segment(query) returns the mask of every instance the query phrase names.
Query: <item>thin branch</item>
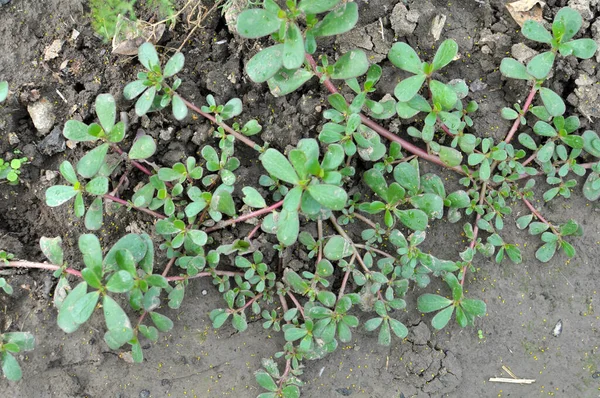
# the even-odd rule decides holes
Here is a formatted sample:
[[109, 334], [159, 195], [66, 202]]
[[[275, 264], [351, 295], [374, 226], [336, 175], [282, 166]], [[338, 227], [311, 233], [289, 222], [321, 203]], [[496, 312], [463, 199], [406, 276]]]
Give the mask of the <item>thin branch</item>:
[[[340, 289], [338, 293], [338, 300], [340, 300], [344, 295], [345, 288], [351, 272], [350, 268], [349, 270], [345, 272]], [[355, 252], [350, 260], [347, 267], [351, 267], [355, 260], [357, 256], [357, 253]]]
[[519, 126], [520, 126], [520, 122], [521, 116], [524, 116], [528, 111], [538, 89], [536, 83], [534, 83], [524, 105], [522, 109], [522, 115], [519, 115], [515, 120], [504, 141], [506, 144], [510, 143]]
[[225, 228], [232, 225], [248, 220], [252, 218], [267, 214], [282, 206], [284, 201], [282, 200], [268, 207], [252, 212], [234, 219], [231, 219], [222, 223], [216, 225], [212, 227], [205, 229], [205, 232], [208, 233]]
[[[481, 218], [481, 214], [477, 213], [473, 229], [473, 237], [469, 246], [472, 251], [475, 247], [477, 241], [478, 235], [479, 230], [478, 223]], [[482, 205], [485, 200], [486, 192], [487, 188], [487, 184], [485, 181], [481, 188], [479, 201], [478, 205]], [[463, 266], [461, 271], [462, 277], [460, 283], [462, 287], [464, 284], [468, 267], [468, 263]]]
[[292, 292], [288, 291], [287, 294], [294, 303], [297, 308], [301, 314], [304, 319], [305, 317], [304, 310]]
[[199, 278], [211, 276], [215, 275], [224, 276], [229, 276], [233, 277], [237, 275], [243, 275], [243, 273], [241, 272], [227, 271], [215, 270], [211, 272], [201, 272], [193, 276], [178, 276], [166, 277], [166, 280], [170, 282], [173, 281], [179, 281]]
[[[430, 154], [420, 148], [392, 133], [369, 118], [361, 113], [360, 115], [362, 124], [370, 128], [386, 139], [399, 143], [405, 150], [426, 160], [452, 170], [460, 174], [464, 175], [468, 174], [459, 166], [451, 167], [447, 165], [436, 155]], [[308, 53], [304, 56], [311, 66], [315, 74], [320, 78], [323, 75], [317, 72], [317, 64], [313, 57]], [[332, 95], [339, 92], [329, 79], [322, 80], [322, 83]]]
[[395, 260], [397, 258], [392, 255], [388, 254], [388, 253], [376, 248], [371, 247], [366, 245], [360, 244], [355, 244], [356, 247], [359, 248], [369, 251], [372, 251], [379, 254], [384, 256]]
[[166, 277], [170, 269], [174, 263], [176, 259], [176, 257], [174, 257], [170, 259], [162, 273], [162, 276], [165, 277]]
[[371, 272], [364, 262], [359, 252], [357, 247], [352, 240], [338, 223], [333, 215], [331, 215], [330, 220], [337, 232], [352, 245], [353, 251], [357, 255], [357, 260], [363, 269], [369, 275]]
[[138, 207], [137, 207], [130, 203], [124, 200], [108, 194], [105, 194], [103, 197], [108, 200], [127, 206], [139, 211], [143, 212], [152, 216], [159, 219], [163, 219], [167, 218], [166, 216], [146, 208]]
[[378, 229], [377, 225], [372, 221], [364, 216], [358, 213], [354, 212], [353, 215], [356, 218], [368, 225], [372, 228], [376, 230]]
[[[22, 260], [16, 260], [14, 261], [9, 261], [8, 264], [0, 262], [0, 268], [6, 267], [11, 268], [41, 269], [47, 270], [54, 271], [61, 269], [61, 267], [53, 264], [40, 263]], [[77, 270], [70, 268], [66, 268], [63, 272], [82, 278], [81, 272]]]
[[323, 252], [323, 226], [322, 221], [320, 218], [317, 222], [318, 239], [319, 245], [318, 253], [317, 258], [317, 263], [318, 263], [322, 260]]
[[226, 124], [224, 123], [218, 123], [216, 119], [213, 115], [204, 112], [198, 107], [184, 98], [181, 98], [187, 107], [210, 121], [218, 126], [223, 128], [226, 132], [234, 136], [235, 138], [249, 147], [253, 149], [258, 149], [261, 147], [242, 134], [236, 131]]

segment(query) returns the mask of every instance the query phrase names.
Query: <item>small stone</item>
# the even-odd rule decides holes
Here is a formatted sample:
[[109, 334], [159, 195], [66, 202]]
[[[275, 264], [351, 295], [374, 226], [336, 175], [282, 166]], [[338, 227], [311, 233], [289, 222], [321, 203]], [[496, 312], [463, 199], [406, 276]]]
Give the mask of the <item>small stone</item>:
[[141, 390], [139, 394], [139, 398], [148, 398], [150, 397], [150, 393], [149, 390], [144, 390], [146, 389], [142, 390]]
[[401, 3], [397, 3], [393, 10], [390, 17], [390, 21], [392, 28], [397, 36], [400, 37], [407, 36], [413, 33], [416, 27], [416, 21], [418, 20], [419, 14], [415, 11], [408, 11], [407, 7]]
[[596, 379], [600, 378], [600, 372], [595, 372], [592, 374], [592, 378]]
[[439, 14], [434, 17], [431, 24], [430, 32], [434, 39], [434, 41], [438, 41], [440, 37], [447, 18], [445, 14]]
[[349, 389], [344, 387], [345, 388], [339, 388], [335, 390], [335, 391], [343, 396], [348, 396], [352, 395], [352, 390]]
[[11, 0], [0, 0], [0, 6], [9, 4]]
[[18, 144], [20, 141], [16, 133], [12, 132], [10, 134], [9, 132], [8, 138], [9, 144], [14, 145]]
[[201, 293], [204, 297], [205, 296], [208, 294], [207, 290], [202, 290]]
[[55, 116], [53, 112], [53, 106], [46, 98], [42, 98], [41, 100], [27, 107], [28, 111], [36, 129], [42, 134], [46, 134], [51, 131], [55, 121]]
[[66, 145], [65, 139], [63, 138], [61, 129], [59, 127], [55, 127], [50, 134], [47, 135], [38, 145], [38, 150], [43, 154], [50, 156], [55, 155], [53, 154], [64, 152]]
[[48, 61], [58, 57], [59, 54], [62, 49], [63, 41], [58, 39], [55, 39], [51, 44], [51, 45], [46, 48], [44, 54], [44, 61]]
[[470, 85], [469, 87], [471, 92], [477, 92], [482, 91], [486, 89], [488, 85], [482, 81], [480, 80], [474, 80]]
[[592, 78], [588, 75], [584, 73], [583, 73], [579, 75], [579, 76], [575, 81], [576, 85], [581, 86], [587, 86], [591, 85], [595, 83], [595, 79]]
[[170, 141], [172, 138], [173, 127], [169, 126], [167, 130], [161, 130], [159, 135], [160, 139], [166, 141]]
[[512, 56], [520, 62], [525, 63], [539, 53], [526, 45], [522, 43], [519, 43], [512, 46], [511, 51]]
[[58, 176], [58, 172], [53, 170], [46, 170], [44, 175], [46, 180], [47, 181], [49, 182], [54, 180]]

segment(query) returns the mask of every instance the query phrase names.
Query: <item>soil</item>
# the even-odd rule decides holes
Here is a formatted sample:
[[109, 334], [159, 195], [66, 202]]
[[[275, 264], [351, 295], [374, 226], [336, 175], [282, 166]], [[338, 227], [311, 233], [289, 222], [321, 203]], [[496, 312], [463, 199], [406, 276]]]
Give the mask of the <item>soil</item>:
[[[382, 348], [373, 333], [355, 331], [353, 341], [320, 361], [306, 362], [304, 396], [357, 397], [600, 397], [600, 314], [597, 308], [600, 272], [596, 262], [600, 254], [600, 218], [597, 204], [585, 201], [577, 186], [571, 200], [556, 199], [549, 205], [536, 201], [546, 217], [561, 223], [572, 217], [584, 225], [585, 235], [573, 241], [577, 254], [571, 261], [561, 254], [545, 265], [533, 258], [540, 241], [506, 222], [505, 239], [519, 244], [525, 261], [519, 265], [481, 260], [467, 283], [469, 292], [487, 302], [488, 315], [477, 320], [475, 328], [460, 329], [456, 324], [436, 333], [429, 324], [430, 318], [411, 310], [397, 316], [411, 329], [407, 339]], [[24, 167], [19, 186], [0, 185], [0, 247], [26, 260], [43, 261], [38, 244], [41, 236], [62, 236], [68, 263], [79, 268], [80, 258], [76, 247], [77, 237], [86, 230], [66, 206], [52, 210], [44, 204], [44, 190], [59, 178], [55, 173], [61, 160], [81, 157], [82, 148], [66, 149], [59, 132], [67, 119], [74, 117], [91, 122], [95, 95], [109, 91], [117, 98], [119, 109], [127, 112], [132, 132], [142, 130], [158, 139], [160, 149], [153, 161], [166, 166], [198, 152], [209, 139], [210, 125], [203, 119], [174, 122], [168, 114], [138, 118], [120, 92], [137, 71], [137, 63], [129, 57], [112, 55], [110, 47], [91, 31], [87, 3], [80, 0], [14, 0], [0, 8], [0, 80], [9, 80], [12, 93], [0, 109], [0, 155], [6, 159], [16, 148], [33, 160]], [[24, 377], [19, 383], [0, 379], [2, 397], [253, 397], [260, 393], [252, 373], [260, 367], [261, 358], [270, 357], [282, 348], [283, 336], [263, 332], [261, 319], [254, 319], [242, 335], [229, 326], [214, 331], [207, 313], [223, 305], [221, 296], [208, 279], [191, 282], [180, 310], [163, 309], [175, 322], [175, 327], [155, 344], [145, 343], [145, 362], [131, 365], [127, 353], [112, 351], [104, 344], [102, 319], [97, 316], [72, 335], [65, 335], [57, 326], [51, 293], [56, 282], [48, 272], [1, 270], [0, 275], [8, 279], [15, 289], [13, 296], [0, 295], [0, 331], [30, 331], [36, 335], [36, 350], [20, 356]], [[514, 51], [512, 45], [525, 41], [501, 0], [484, 1], [464, 0], [357, 0], [362, 15], [356, 30], [335, 40], [320, 42], [319, 53], [360, 47], [385, 69], [375, 97], [391, 92], [401, 74], [384, 57], [395, 40], [404, 40], [418, 49], [424, 58], [431, 57], [440, 41], [447, 37], [458, 41], [461, 58], [448, 68], [442, 79], [464, 78], [480, 108], [474, 120], [479, 136], [503, 137], [510, 125], [499, 117], [499, 109], [524, 99], [528, 90], [524, 82], [502, 80], [498, 67], [502, 58]], [[259, 138], [282, 150], [304, 137], [315, 137], [324, 121], [315, 108], [325, 103], [326, 93], [315, 79], [288, 97], [273, 98], [265, 85], [254, 85], [243, 73], [243, 64], [256, 52], [261, 42], [243, 40], [231, 34], [218, 11], [207, 18], [182, 49], [186, 56], [182, 91], [192, 102], [203, 105], [207, 94], [213, 94], [220, 103], [237, 96], [244, 100], [244, 118], [257, 117], [265, 128]], [[550, 87], [568, 99], [570, 112], [590, 114], [593, 110], [576, 80], [584, 74], [596, 81], [600, 76], [595, 60], [581, 61], [559, 61]], [[425, 243], [432, 254], [454, 259], [465, 246], [459, 226], [435, 221]], [[106, 248], [131, 227], [152, 232], [150, 218], [121, 210], [107, 218], [99, 234]], [[55, 132], [40, 134], [29, 115], [26, 107], [42, 98], [50, 104]], [[237, 155], [242, 161], [238, 185], [256, 184], [261, 171], [250, 151], [239, 148]], [[177, 49], [190, 28], [184, 21], [160, 40], [160, 46]], [[583, 36], [591, 36], [593, 19], [600, 13], [598, 1], [572, 1], [568, 3], [589, 11]], [[489, 383], [489, 377], [509, 377], [501, 366], [509, 367], [517, 377], [536, 380], [532, 385]], [[443, 14], [446, 18], [439, 42], [430, 33], [431, 21]], [[543, 14], [549, 21], [566, 0], [548, 0]], [[56, 58], [44, 60], [45, 50], [55, 39], [63, 42]], [[581, 117], [582, 129], [599, 130], [598, 119]], [[233, 232], [221, 233], [223, 241], [248, 232], [249, 226], [240, 226]], [[554, 337], [551, 332], [559, 320], [563, 325], [562, 335]], [[391, 121], [387, 127], [401, 132], [407, 127]], [[521, 203], [514, 203], [515, 215], [527, 213]], [[545, 184], [539, 180], [536, 197], [540, 200]], [[408, 308], [415, 309], [414, 294], [408, 294]], [[536, 51], [542, 48], [534, 42], [524, 42]], [[447, 171], [433, 170], [453, 179]]]

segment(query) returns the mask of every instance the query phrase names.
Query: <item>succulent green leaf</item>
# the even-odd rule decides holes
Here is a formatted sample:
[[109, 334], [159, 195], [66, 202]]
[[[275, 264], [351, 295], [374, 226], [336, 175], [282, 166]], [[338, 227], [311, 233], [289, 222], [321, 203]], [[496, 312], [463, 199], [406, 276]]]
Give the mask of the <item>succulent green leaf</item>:
[[100, 295], [100, 291], [95, 291], [86, 294], [75, 303], [73, 307], [71, 316], [72, 316], [74, 322], [78, 324], [82, 324], [86, 322], [92, 314], [98, 302]]
[[400, 82], [396, 86], [394, 90], [394, 94], [400, 102], [406, 102], [412, 99], [418, 92], [421, 88], [426, 78], [425, 74], [418, 74], [405, 79]]
[[439, 195], [431, 193], [427, 193], [411, 197], [411, 203], [417, 208], [424, 211], [430, 218], [435, 218], [440, 219], [443, 215], [443, 210], [444, 204], [443, 200]]
[[556, 93], [553, 90], [543, 87], [539, 91], [543, 103], [550, 115], [555, 117], [563, 115], [566, 109], [566, 107], [561, 97]]
[[532, 20], [528, 20], [523, 23], [521, 33], [527, 38], [531, 40], [548, 44], [552, 43], [552, 35], [546, 30], [542, 24], [536, 21]]
[[136, 103], [135, 107], [135, 111], [138, 116], [142, 116], [146, 114], [149, 110], [153, 103], [156, 93], [156, 87], [152, 86], [145, 91], [139, 98]]
[[278, 15], [264, 9], [256, 8], [246, 10], [239, 14], [237, 22], [237, 31], [242, 37], [249, 38], [259, 38], [270, 34], [278, 30], [282, 21], [276, 16]]
[[55, 207], [59, 206], [68, 201], [76, 195], [79, 191], [75, 190], [73, 186], [54, 185], [48, 188], [45, 193], [46, 204], [51, 207]]
[[316, 37], [321, 37], [338, 35], [346, 32], [352, 29], [356, 24], [358, 20], [358, 6], [355, 2], [350, 2], [330, 12], [317, 24], [313, 30], [313, 35]]
[[270, 90], [273, 96], [278, 97], [286, 95], [294, 91], [303, 85], [307, 81], [314, 76], [314, 73], [305, 69], [300, 68], [294, 71], [292, 70], [282, 69], [267, 81]]
[[93, 195], [100, 196], [106, 194], [108, 191], [108, 178], [101, 176], [97, 176], [88, 182], [85, 187], [85, 191]]
[[274, 392], [278, 390], [278, 388], [272, 377], [266, 372], [264, 371], [258, 371], [255, 373], [255, 377], [258, 384], [263, 388], [269, 391]]
[[298, 6], [298, 8], [305, 12], [307, 14], [317, 14], [325, 12], [331, 9], [338, 4], [342, 0], [302, 0]]
[[286, 157], [275, 149], [269, 148], [261, 157], [261, 161], [264, 168], [274, 177], [278, 179], [289, 183], [295, 185], [299, 183], [298, 175]]
[[527, 73], [533, 76], [537, 79], [545, 79], [549, 73], [552, 68], [555, 58], [555, 52], [548, 51], [537, 55], [527, 64]]
[[512, 58], [505, 58], [501, 61], [500, 70], [504, 76], [515, 79], [530, 80], [532, 77], [528, 72], [526, 67], [522, 64], [516, 60]]
[[600, 181], [600, 176], [596, 173], [590, 173], [587, 178], [584, 184], [583, 189], [583, 193], [586, 198], [591, 201], [597, 201], [600, 197]]
[[342, 210], [346, 205], [348, 198], [346, 191], [340, 187], [327, 184], [318, 184], [314, 185], [310, 185], [307, 191], [313, 198], [323, 206], [333, 210]]
[[136, 140], [129, 151], [128, 156], [131, 160], [146, 159], [153, 155], [156, 151], [156, 145], [155, 141], [151, 136], [147, 135], [143, 135]]
[[84, 223], [87, 229], [92, 230], [97, 230], [101, 228], [103, 220], [103, 200], [102, 196], [100, 196], [95, 198], [89, 207], [85, 217]]
[[304, 57], [305, 53], [304, 42], [300, 28], [294, 23], [289, 23], [288, 28], [287, 26], [283, 50], [283, 66], [287, 69], [293, 70], [301, 67], [304, 62]]
[[338, 59], [338, 60], [333, 66], [333, 71], [331, 74], [331, 79], [344, 79], [344, 80], [360, 76], [366, 73], [369, 67], [369, 63], [365, 52], [361, 50], [353, 50], [346, 53]]
[[116, 255], [117, 251], [125, 249], [131, 253], [136, 263], [139, 263], [145, 256], [148, 249], [148, 245], [146, 240], [137, 234], [130, 233], [122, 237], [116, 242], [105, 256], [104, 261], [105, 270], [116, 270], [117, 266]]
[[62, 239], [59, 237], [52, 238], [42, 237], [40, 240], [40, 247], [44, 255], [49, 259], [52, 264], [61, 266], [63, 263], [63, 258]]
[[124, 270], [120, 270], [113, 274], [108, 280], [106, 286], [107, 290], [114, 293], [124, 293], [130, 291], [134, 285], [134, 281], [132, 276], [129, 272]]
[[143, 92], [147, 89], [147, 87], [143, 80], [138, 80], [131, 82], [126, 85], [123, 91], [123, 95], [126, 100], [131, 100], [139, 96]]
[[105, 132], [111, 132], [115, 124], [116, 116], [116, 107], [114, 97], [110, 94], [101, 94], [96, 97], [95, 105], [96, 113], [99, 119], [101, 125]]
[[29, 332], [7, 332], [3, 334], [4, 342], [14, 344], [18, 346], [20, 350], [20, 352], [25, 351], [30, 351], [34, 349], [35, 345], [35, 339], [34, 335]]
[[463, 157], [461, 153], [457, 150], [453, 148], [445, 146], [441, 146], [439, 153], [440, 158], [447, 166], [454, 167], [458, 166], [462, 163]]
[[455, 91], [450, 87], [436, 80], [433, 80], [428, 84], [432, 94], [432, 98], [434, 103], [438, 103], [445, 109], [452, 109], [456, 103], [458, 99]]
[[406, 326], [401, 322], [393, 318], [389, 318], [389, 322], [391, 329], [393, 332], [398, 338], [403, 339], [408, 335], [408, 330]]
[[537, 145], [533, 139], [529, 134], [525, 133], [521, 133], [520, 135], [519, 133], [518, 139], [519, 143], [525, 147], [531, 150], [535, 150], [537, 149]]
[[170, 77], [176, 74], [183, 68], [185, 61], [185, 57], [183, 53], [179, 52], [171, 57], [167, 63], [164, 68], [163, 75], [165, 77]]
[[405, 162], [399, 164], [394, 168], [393, 175], [395, 180], [404, 188], [411, 193], [415, 193], [419, 190], [420, 184], [420, 175], [417, 162], [414, 166], [412, 162]]
[[242, 113], [243, 106], [242, 101], [238, 98], [231, 98], [225, 105], [221, 113], [221, 117], [225, 120], [230, 119]]
[[155, 312], [151, 312], [150, 315], [153, 322], [158, 330], [162, 332], [166, 332], [172, 329], [174, 324], [173, 324], [172, 320], [165, 316], [159, 313]]
[[437, 51], [432, 62], [433, 71], [439, 70], [449, 64], [456, 56], [458, 52], [458, 46], [456, 42], [452, 39], [448, 39], [443, 41]]
[[413, 209], [407, 210], [400, 210], [396, 211], [396, 215], [405, 226], [415, 231], [422, 231], [426, 230], [428, 222], [428, 218], [426, 213], [421, 210]]
[[299, 217], [297, 211], [290, 211], [283, 209], [279, 215], [279, 218], [277, 226], [277, 237], [279, 241], [286, 246], [289, 246], [296, 242], [299, 232]]
[[97, 137], [93, 136], [88, 133], [88, 126], [82, 122], [77, 120], [70, 120], [65, 123], [63, 130], [64, 137], [72, 141], [78, 142], [93, 141], [97, 140]]
[[392, 47], [388, 55], [389, 60], [397, 67], [403, 70], [416, 74], [423, 74], [423, 64], [416, 52], [410, 45], [402, 42], [397, 42]]
[[114, 341], [122, 345], [124, 344], [133, 338], [133, 331], [130, 320], [119, 304], [114, 299], [108, 295], [105, 295], [103, 299], [103, 309], [106, 325], [111, 334]]
[[177, 94], [174, 94], [172, 100], [172, 110], [174, 118], [179, 121], [184, 120], [188, 113], [188, 109], [182, 98]]
[[278, 44], [279, 45], [272, 46], [262, 50], [253, 56], [247, 63], [245, 68], [247, 73], [251, 80], [257, 83], [261, 83], [266, 81], [275, 75], [280, 70], [283, 65], [283, 57], [284, 45]]
[[452, 300], [446, 298], [441, 296], [427, 293], [420, 296], [417, 301], [417, 304], [419, 311], [426, 313], [437, 311], [448, 306], [452, 304]]
[[211, 207], [216, 205], [216, 210], [222, 213], [226, 214], [231, 217], [235, 216], [236, 213], [235, 204], [232, 197], [230, 193], [224, 190], [221, 190], [212, 197]]
[[247, 205], [253, 208], [258, 208], [258, 209], [266, 207], [266, 203], [264, 199], [260, 193], [256, 189], [252, 187], [245, 187], [241, 190], [244, 193], [243, 202]]
[[581, 59], [588, 59], [594, 56], [597, 50], [597, 43], [592, 39], [588, 38], [579, 39], [570, 41], [560, 46], [561, 54], [565, 55], [565, 48], [571, 54]]
[[9, 86], [7, 81], [0, 81], [0, 103], [6, 100], [9, 90]]
[[66, 333], [71, 333], [77, 330], [80, 325], [73, 317], [73, 310], [77, 302], [87, 294], [87, 282], [80, 282], [67, 296], [64, 300], [58, 313], [57, 322], [58, 326]]
[[435, 329], [440, 330], [444, 328], [450, 320], [455, 308], [454, 306], [449, 306], [436, 314], [433, 318], [431, 322], [432, 325]]
[[105, 143], [90, 151], [77, 162], [76, 168], [77, 172], [84, 178], [92, 178], [97, 174], [101, 167], [105, 159], [109, 146], [109, 144]]
[[8, 380], [17, 381], [22, 378], [22, 372], [19, 364], [17, 360], [10, 353], [5, 351], [1, 353], [2, 371], [4, 375]]
[[353, 248], [351, 243], [341, 236], [335, 235], [328, 240], [324, 248], [324, 256], [328, 259], [333, 261], [337, 261], [349, 256], [353, 253]]
[[558, 242], [554, 241], [552, 242], [548, 242], [543, 245], [536, 251], [535, 255], [538, 260], [545, 263], [551, 260], [555, 253], [557, 248], [557, 243]]
[[485, 302], [480, 300], [470, 299], [463, 299], [460, 304], [464, 311], [474, 316], [481, 317], [485, 315], [487, 310]]
[[555, 16], [553, 24], [553, 30], [555, 29], [555, 25], [560, 24], [564, 27], [564, 32], [562, 35], [560, 42], [566, 42], [572, 38], [580, 29], [582, 25], [582, 18], [579, 12], [571, 8], [567, 7], [562, 7]]
[[552, 141], [548, 141], [548, 142], [538, 150], [537, 157], [539, 161], [543, 163], [548, 161], [551, 160], [553, 154], [556, 146], [554, 142]]
[[154, 66], [160, 66], [160, 63], [158, 55], [154, 47], [154, 45], [149, 42], [142, 44], [138, 49], [138, 58], [141, 64], [148, 70], [152, 70]]

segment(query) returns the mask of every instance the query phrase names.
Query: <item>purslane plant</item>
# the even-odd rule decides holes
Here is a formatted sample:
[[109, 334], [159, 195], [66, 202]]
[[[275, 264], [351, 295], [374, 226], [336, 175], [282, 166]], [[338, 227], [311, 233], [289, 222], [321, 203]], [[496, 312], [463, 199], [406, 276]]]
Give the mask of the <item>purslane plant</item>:
[[[155, 249], [148, 235], [127, 234], [105, 254], [93, 234], [81, 235], [79, 244], [86, 266], [81, 272], [65, 266], [57, 239], [42, 239], [42, 248], [52, 264], [9, 261], [8, 266], [52, 269], [60, 279], [57, 289], [60, 328], [71, 333], [90, 317], [102, 298], [106, 327], [105, 342], [113, 349], [128, 345], [136, 362], [142, 359], [140, 336], [153, 340], [173, 323], [156, 311], [166, 298], [169, 307], [179, 307], [190, 279], [210, 276], [226, 303], [209, 314], [215, 328], [230, 322], [236, 330], [245, 331], [249, 314], [263, 317], [263, 328], [282, 331], [287, 344], [274, 357], [286, 360], [283, 372], [274, 360], [265, 360], [255, 379], [266, 391], [260, 397], [299, 397], [303, 360], [320, 358], [336, 349], [339, 342], [349, 342], [360, 321], [355, 315], [359, 310], [374, 314], [362, 325], [366, 331], [378, 330], [378, 342], [388, 345], [393, 335], [403, 339], [408, 333], [401, 314], [412, 285], [424, 290], [434, 278], [440, 278], [448, 288], [447, 296], [424, 293], [417, 298], [417, 310], [435, 314], [430, 322], [435, 329], [445, 328], [453, 317], [460, 327], [472, 325], [487, 312], [484, 301], [465, 295], [466, 273], [476, 271], [477, 255], [522, 262], [520, 248], [501, 235], [506, 219], [514, 213], [510, 205], [517, 198], [532, 212], [516, 219], [518, 227], [542, 238], [535, 257], [548, 262], [560, 248], [569, 257], [576, 253], [568, 238], [583, 233], [574, 219], [558, 225], [547, 221], [531, 203], [536, 176], [544, 176], [549, 187], [542, 198], [568, 197], [577, 180], [569, 175], [583, 176], [590, 169], [583, 192], [590, 201], [600, 197], [600, 165], [580, 162], [584, 153], [600, 158], [600, 138], [591, 130], [579, 135], [579, 118], [565, 115], [566, 107], [559, 94], [543, 86], [557, 55], [590, 58], [597, 48], [591, 39], [572, 39], [582, 25], [579, 13], [565, 7], [556, 16], [551, 33], [535, 22], [527, 22], [522, 30], [526, 37], [552, 46], [525, 65], [509, 58], [502, 61], [501, 72], [507, 77], [530, 81], [531, 89], [523, 106], [501, 109], [502, 116], [515, 122], [503, 141], [479, 137], [470, 114], [477, 111], [477, 103], [467, 100], [468, 88], [464, 81], [442, 82], [437, 73], [453, 61], [459, 48], [453, 40], [442, 41], [430, 63], [423, 61], [407, 43], [394, 43], [388, 56], [393, 65], [413, 75], [396, 84], [393, 100], [379, 101], [369, 98], [382, 74], [380, 66], [370, 65], [363, 50], [352, 50], [331, 63], [325, 55], [315, 59], [316, 39], [348, 32], [358, 21], [357, 4], [338, 0], [289, 0], [284, 10], [272, 0], [265, 0], [261, 7], [245, 10], [238, 18], [237, 32], [248, 39], [269, 36], [277, 43], [258, 52], [246, 63], [246, 72], [256, 83], [267, 82], [273, 95], [290, 94], [315, 75], [330, 93], [323, 127], [317, 138], [302, 139], [286, 154], [248, 138], [262, 130], [257, 121], [226, 123], [242, 113], [242, 102], [235, 98], [221, 105], [210, 95], [205, 106], [198, 107], [177, 93], [181, 80], [167, 84], [184, 67], [184, 55], [177, 53], [163, 67], [152, 44], [141, 45], [138, 58], [146, 70], [124, 88], [125, 98], [138, 98], [134, 109], [138, 116], [170, 106], [176, 119], [183, 120], [190, 109], [216, 124], [216, 145], [204, 145], [199, 159], [192, 157], [172, 166], [151, 171], [141, 164], [156, 152], [156, 142], [149, 136], [137, 137], [126, 154], [121, 148], [126, 127], [116, 122], [116, 105], [111, 95], [101, 94], [95, 103], [99, 123], [67, 122], [63, 134], [71, 140], [99, 142], [74, 166], [66, 160], [59, 169], [70, 185], [50, 187], [46, 193], [47, 205], [57, 206], [75, 198], [74, 212], [90, 230], [101, 228], [104, 201], [113, 201], [155, 218], [155, 232], [163, 242]], [[457, 259], [441, 259], [420, 249], [430, 224], [445, 217], [451, 223], [467, 218], [462, 228], [469, 243]], [[258, 151], [265, 174], [257, 181], [274, 203], [253, 186], [238, 187], [235, 173], [241, 163], [233, 154], [240, 143]], [[110, 178], [115, 177], [124, 161], [148, 175], [148, 183], [140, 185], [129, 201], [120, 198], [123, 177], [109, 189]], [[462, 188], [451, 192], [438, 175], [421, 172], [423, 160], [456, 171]], [[295, 245], [303, 245], [311, 262], [298, 272], [282, 265], [284, 252]], [[210, 233], [246, 221], [255, 224], [249, 233], [230, 242], [217, 241]], [[418, 115], [424, 123], [410, 123], [404, 138], [386, 130], [372, 119], [412, 119]], [[260, 232], [272, 236], [279, 257], [267, 261], [252, 239]], [[354, 156], [364, 170], [362, 180], [373, 194], [361, 195], [355, 192]], [[164, 252], [168, 262], [161, 274], [153, 274], [154, 249]], [[358, 223], [364, 227], [361, 236], [349, 236], [341, 225]], [[68, 294], [66, 274], [84, 279]], [[118, 301], [129, 303], [130, 311], [139, 314], [138, 323], [132, 322]], [[328, 222], [336, 233], [326, 235], [322, 226]], [[438, 132], [450, 137], [446, 144], [439, 143]], [[123, 156], [113, 159], [107, 155], [108, 148]], [[316, 237], [304, 225], [315, 222]], [[346, 86], [342, 95], [332, 81]], [[518, 130], [532, 121], [533, 130]], [[155, 326], [143, 323], [148, 313]], [[541, 102], [533, 106], [538, 92]], [[86, 212], [85, 201], [93, 201]]]

